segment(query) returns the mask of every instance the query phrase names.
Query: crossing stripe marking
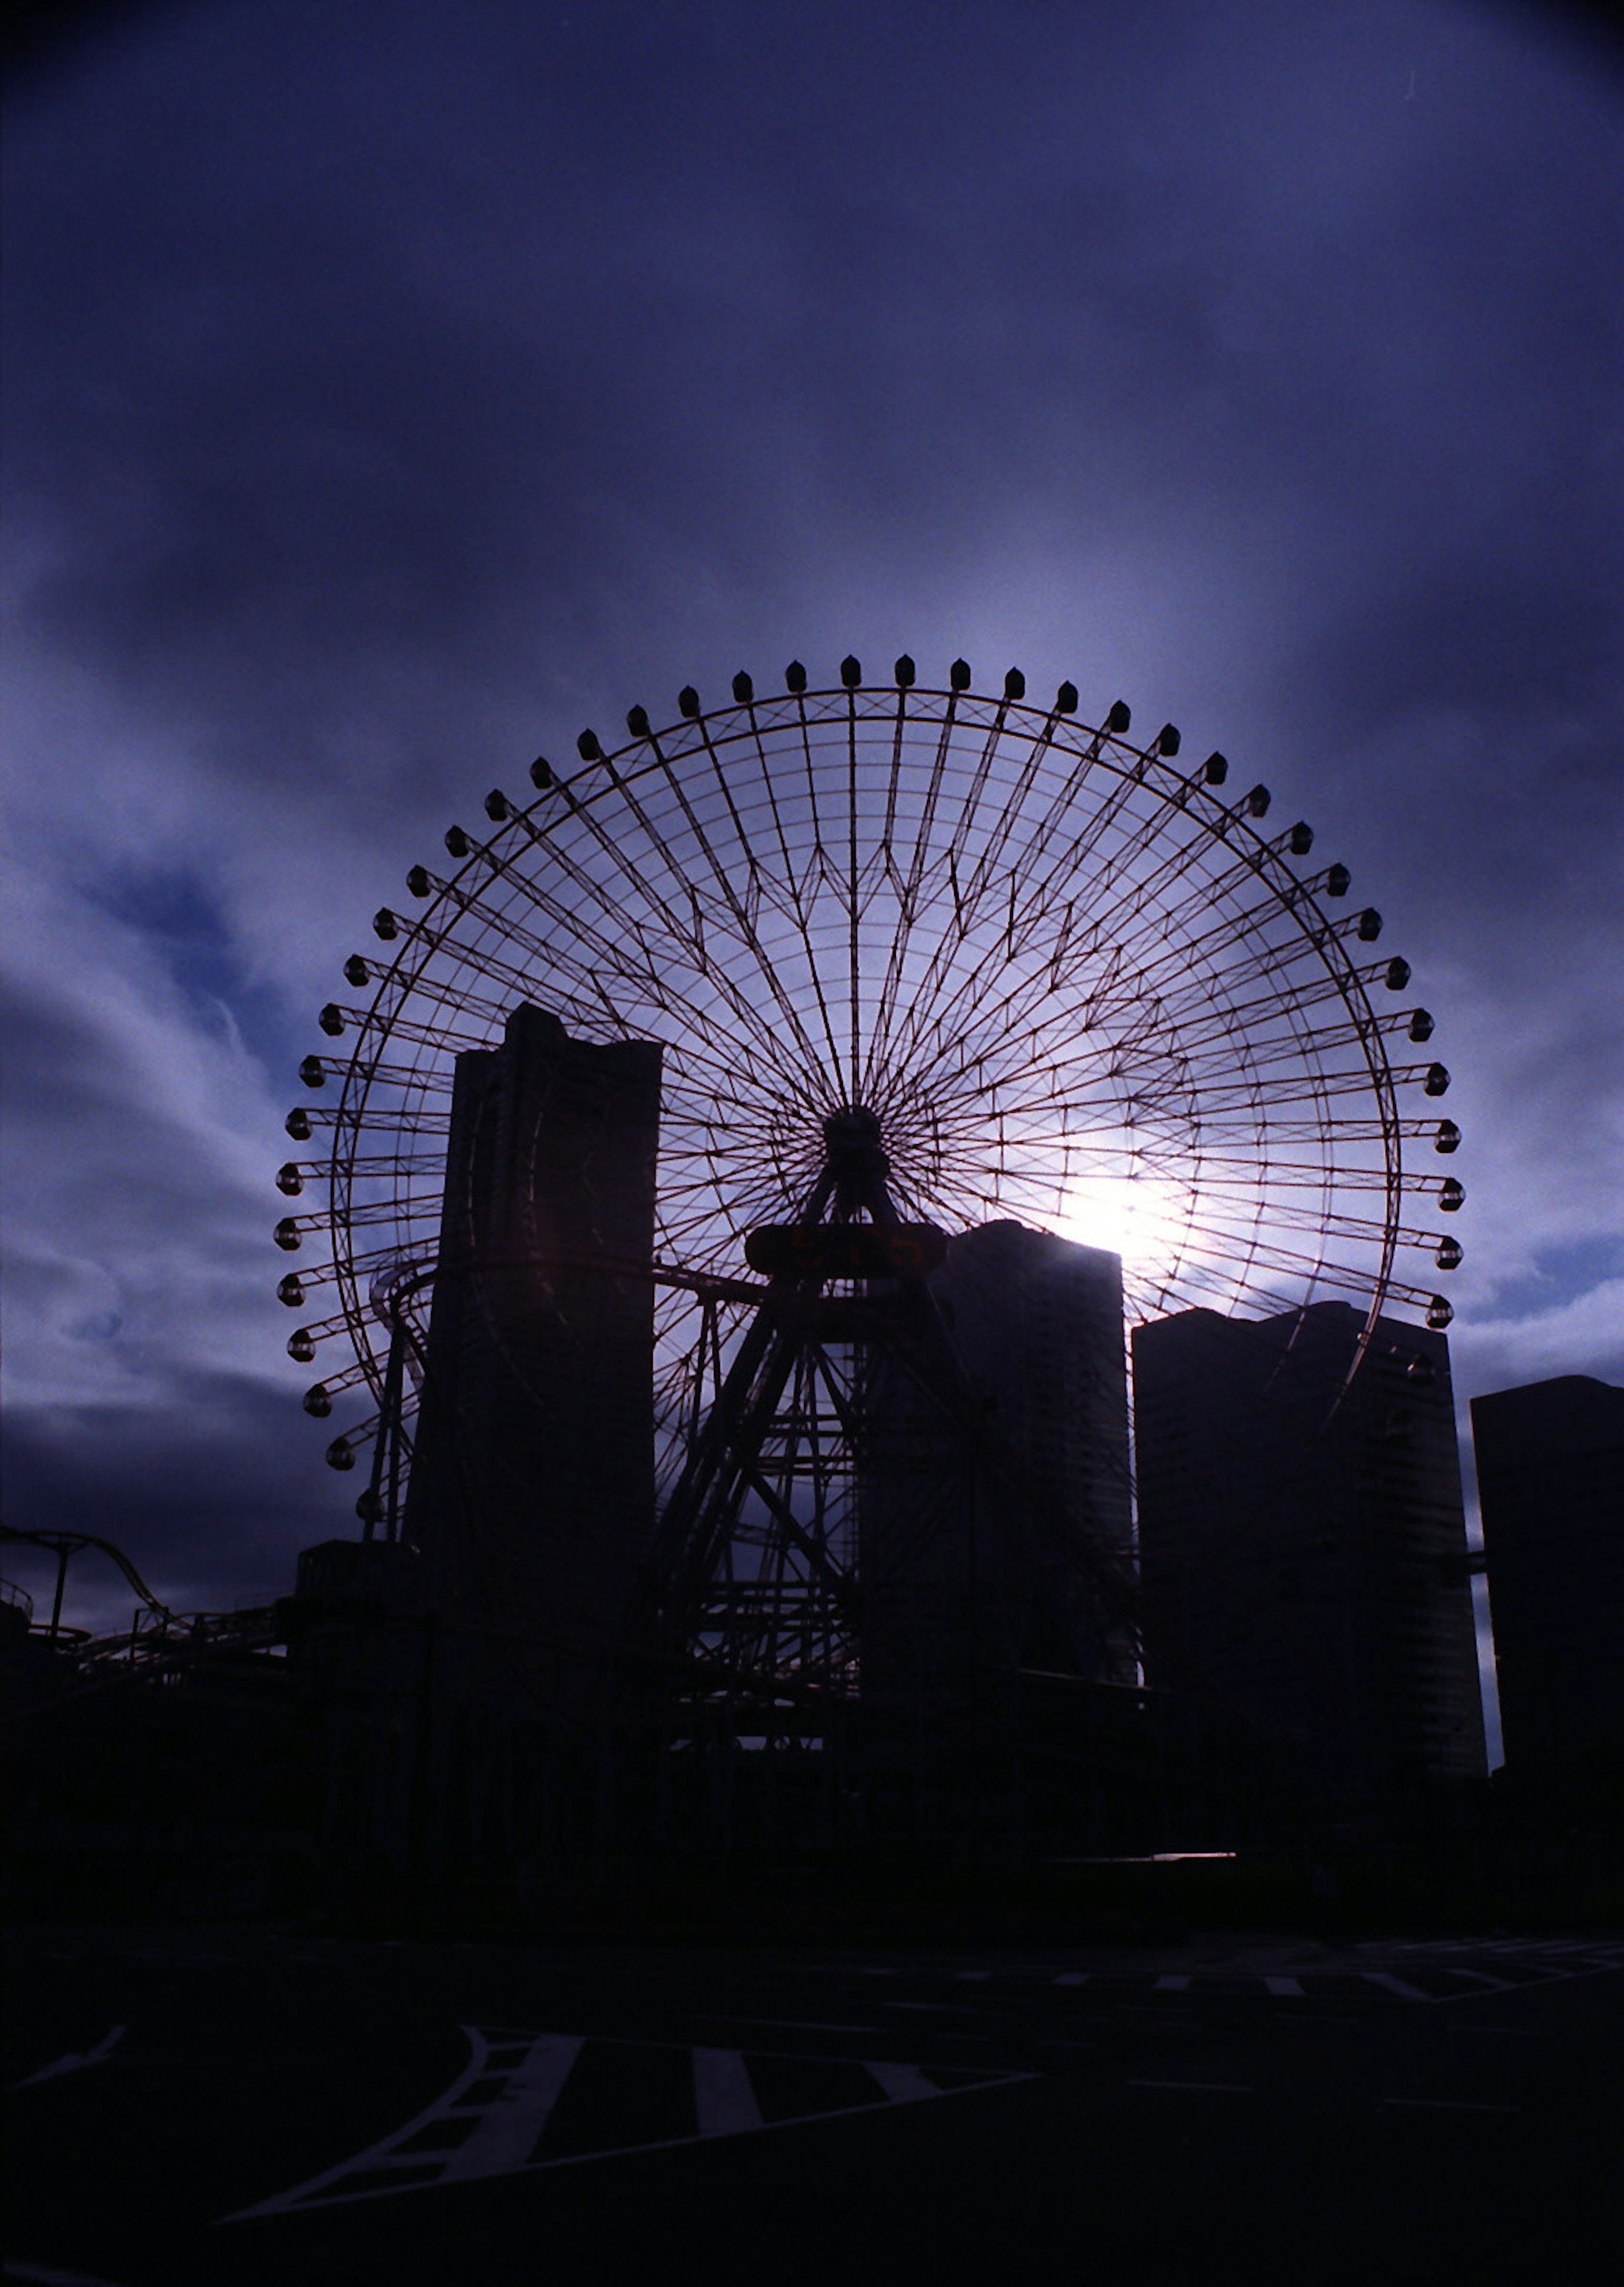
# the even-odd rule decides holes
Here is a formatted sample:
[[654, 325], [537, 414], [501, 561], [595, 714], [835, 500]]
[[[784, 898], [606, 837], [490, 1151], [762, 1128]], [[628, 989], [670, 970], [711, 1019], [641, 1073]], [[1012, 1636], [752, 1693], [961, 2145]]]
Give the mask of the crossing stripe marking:
[[525, 2164], [584, 2042], [579, 2036], [547, 2036], [536, 2040], [525, 2059], [509, 2072], [507, 2089], [481, 2110], [477, 2125], [460, 2148], [448, 2155], [443, 2164], [444, 2176], [450, 2180], [503, 2172]]
[[[520, 2142], [511, 2111], [504, 2124], [497, 2106], [522, 2103], [527, 2119], [534, 2122], [522, 2152], [531, 2149], [582, 2043], [581, 2038], [526, 2035], [526, 2055], [500, 2075], [511, 2084], [490, 2107], [463, 2106], [464, 2093], [491, 2072], [491, 2047], [511, 2045], [515, 2037], [505, 2032], [489, 2038], [475, 2027], [463, 2027], [471, 2050], [469, 2063], [443, 2095], [378, 2143], [289, 2189], [220, 2219], [226, 2223], [285, 2212], [311, 2202], [330, 2203], [327, 2196], [346, 2180], [386, 2172], [402, 2172], [398, 2183], [335, 2195], [338, 2199], [380, 2196], [384, 2190], [408, 2189], [423, 2180], [426, 2167], [436, 2181], [446, 2180], [453, 2159], [467, 2160], [467, 2149], [428, 2161], [423, 2150], [401, 2149], [434, 2125], [474, 2116], [477, 2124], [468, 2141], [487, 2163], [483, 2167], [464, 2166], [456, 2172], [464, 2177], [523, 2164], [497, 2157]], [[511, 2089], [515, 2080], [534, 2101], [527, 2103]], [[487, 2134], [480, 2114], [493, 2114]]]
[[1084, 1972], [1068, 1972], [1057, 1974], [1051, 1982], [1057, 1986], [1070, 1987], [1080, 1986], [1089, 1982], [1091, 1973]]
[[1304, 1998], [1304, 1989], [1300, 1980], [1294, 1975], [1266, 1975], [1263, 1981], [1266, 1989], [1272, 1995]]
[[699, 2138], [752, 2131], [763, 2125], [758, 2102], [741, 2054], [733, 2050], [697, 2047], [692, 2052]]
[[1187, 1991], [1192, 1982], [1190, 1975], [1168, 1974], [1157, 1976], [1153, 1982], [1153, 1990], [1167, 1991]]
[[[438, 2101], [372, 2147], [283, 2192], [219, 2220], [226, 2223], [390, 2196], [486, 2177], [675, 2148], [720, 2136], [800, 2125], [926, 2098], [962, 2093], [1034, 2077], [1031, 2071], [957, 2069], [943, 2080], [912, 2064], [804, 2054], [796, 2061], [808, 2065], [857, 2067], [874, 2085], [873, 2099], [814, 2108], [777, 2121], [764, 2120], [747, 2056], [741, 2050], [692, 2046], [695, 2131], [543, 2158], [536, 2156], [540, 2138], [588, 2038], [463, 2027], [471, 2052], [469, 2064]], [[690, 2047], [686, 2045], [591, 2036], [598, 2047], [630, 2049]], [[469, 2093], [480, 2082], [502, 2083], [495, 2094], [471, 2102]], [[510, 2064], [496, 2064], [494, 2054], [523, 2045], [523, 2054]]]
[[1389, 1973], [1368, 1971], [1359, 1974], [1364, 1981], [1373, 1983], [1390, 1991], [1403, 1998], [1419, 2001], [1427, 2001], [1433, 1998], [1419, 1988]]
[[911, 2065], [867, 2061], [865, 2068], [891, 2101], [908, 2101], [939, 2095], [945, 2093], [927, 2078], [918, 2068]]

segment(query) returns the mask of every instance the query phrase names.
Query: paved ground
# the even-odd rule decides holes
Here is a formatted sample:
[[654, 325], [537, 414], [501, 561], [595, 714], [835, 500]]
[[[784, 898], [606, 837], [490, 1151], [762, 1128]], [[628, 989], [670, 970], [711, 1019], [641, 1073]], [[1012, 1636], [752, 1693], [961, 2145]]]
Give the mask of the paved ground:
[[1145, 1954], [1103, 1949], [955, 1953], [386, 1944], [259, 1934], [33, 1931], [14, 1943], [8, 2014], [12, 2183], [5, 2279], [154, 2287], [213, 2283], [614, 2282], [745, 2271], [770, 2281], [905, 2282], [933, 2274], [1111, 2282], [1513, 2282], [1576, 2287], [1624, 2277], [1619, 2129], [1624, 2125], [1624, 1943], [1488, 1940], [1331, 1949], [1287, 1940], [1218, 1941]]

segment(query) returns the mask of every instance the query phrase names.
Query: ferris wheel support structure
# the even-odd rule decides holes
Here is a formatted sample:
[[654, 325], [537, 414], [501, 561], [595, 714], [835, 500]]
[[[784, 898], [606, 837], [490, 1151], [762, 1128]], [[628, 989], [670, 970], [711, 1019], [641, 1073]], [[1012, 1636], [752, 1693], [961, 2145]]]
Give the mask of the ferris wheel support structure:
[[446, 1249], [444, 1167], [458, 1058], [496, 1044], [515, 1006], [543, 1008], [581, 1042], [657, 1042], [664, 1057], [653, 1260], [614, 1273], [654, 1282], [657, 1515], [641, 1595], [693, 1674], [747, 1679], [757, 1700], [852, 1690], [860, 1658], [862, 1508], [873, 1506], [875, 1390], [967, 1420], [963, 1385], [931, 1319], [929, 1273], [840, 1253], [839, 1231], [967, 1233], [1002, 1222], [1121, 1255], [1129, 1324], [1202, 1307], [1243, 1321], [1350, 1302], [1360, 1324], [1353, 1363], [1386, 1321], [1449, 1322], [1436, 1279], [1462, 1253], [1433, 1221], [1459, 1208], [1464, 1188], [1436, 1167], [1461, 1139], [1435, 1105], [1450, 1084], [1403, 958], [1376, 954], [1381, 914], [1351, 905], [1346, 867], [1306, 867], [1315, 837], [1302, 820], [1271, 833], [1267, 787], [1233, 794], [1222, 753], [1191, 768], [1171, 724], [1138, 745], [1121, 701], [1089, 724], [1070, 683], [1042, 706], [1016, 669], [982, 695], [961, 661], [931, 689], [906, 658], [878, 685], [851, 658], [821, 690], [795, 664], [771, 696], [738, 675], [730, 702], [707, 711], [690, 688], [663, 726], [634, 706], [621, 743], [582, 731], [569, 770], [537, 759], [527, 799], [492, 791], [480, 830], [448, 829], [449, 871], [411, 868], [412, 910], [375, 915], [379, 950], [345, 963], [353, 997], [328, 1004], [289, 1134], [312, 1150], [277, 1178], [290, 1199], [319, 1185], [323, 1203], [284, 1215], [276, 1240], [299, 1259], [278, 1290], [303, 1316], [289, 1350], [321, 1368], [305, 1408], [349, 1417], [328, 1448], [339, 1468], [374, 1451], [360, 1508], [367, 1531], [397, 1531], [426, 1378], [428, 1298], [477, 1248]]

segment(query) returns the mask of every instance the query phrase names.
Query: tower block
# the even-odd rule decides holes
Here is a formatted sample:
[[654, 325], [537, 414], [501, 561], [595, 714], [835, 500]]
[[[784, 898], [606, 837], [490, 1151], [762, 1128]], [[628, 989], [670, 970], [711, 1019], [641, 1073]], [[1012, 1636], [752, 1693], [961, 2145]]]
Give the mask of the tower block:
[[598, 1044], [571, 1039], [557, 1017], [527, 1003], [511, 1011], [500, 1049], [464, 1051], [456, 1060], [440, 1247], [425, 1352], [421, 1416], [406, 1522], [440, 1609], [492, 1645], [492, 1657], [544, 1712], [581, 1713], [599, 1691], [606, 1655], [619, 1649], [638, 1568], [646, 1553], [654, 1517], [652, 1260], [662, 1053], [657, 1043], [632, 1041]]

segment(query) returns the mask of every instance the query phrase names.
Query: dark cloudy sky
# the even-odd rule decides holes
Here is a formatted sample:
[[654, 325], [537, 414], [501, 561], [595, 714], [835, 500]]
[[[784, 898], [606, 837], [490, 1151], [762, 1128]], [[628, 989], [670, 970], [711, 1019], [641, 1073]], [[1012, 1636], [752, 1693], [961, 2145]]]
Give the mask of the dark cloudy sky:
[[324, 1470], [273, 1293], [282, 1119], [343, 960], [453, 818], [580, 728], [802, 656], [822, 681], [849, 648], [878, 669], [907, 647], [933, 680], [961, 651], [988, 682], [1011, 665], [1224, 749], [1349, 863], [1436, 1015], [1466, 1141], [1455, 1363], [1466, 1393], [1571, 1370], [1624, 1381], [1620, 588], [1624, 477], [1620, 54], [1564, 13], [1390, 0], [788, 0], [210, 2], [84, 13], [77, 36], [40, 41], [14, 85], [7, 155], [8, 1517], [111, 1534], [178, 1603], [218, 1603], [285, 1587], [296, 1547], [346, 1524], [355, 1485]]

